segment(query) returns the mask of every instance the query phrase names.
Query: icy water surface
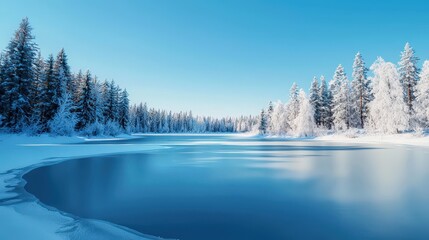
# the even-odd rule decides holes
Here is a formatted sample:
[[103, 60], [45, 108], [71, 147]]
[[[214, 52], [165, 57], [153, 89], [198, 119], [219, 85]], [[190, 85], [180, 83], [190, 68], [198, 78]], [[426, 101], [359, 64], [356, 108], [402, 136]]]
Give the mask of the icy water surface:
[[170, 146], [170, 149], [145, 152], [121, 153], [116, 155], [91, 157], [67, 161], [33, 170], [24, 176], [27, 181], [26, 190], [33, 194], [45, 204], [80, 217], [105, 220], [131, 228], [146, 234], [183, 240], [276, 239], [429, 239], [429, 149], [403, 146], [352, 145], [306, 141], [269, 140], [217, 135], [211, 136], [147, 136], [140, 139], [84, 143], [89, 144], [106, 144], [106, 148], [113, 144], [160, 144]]

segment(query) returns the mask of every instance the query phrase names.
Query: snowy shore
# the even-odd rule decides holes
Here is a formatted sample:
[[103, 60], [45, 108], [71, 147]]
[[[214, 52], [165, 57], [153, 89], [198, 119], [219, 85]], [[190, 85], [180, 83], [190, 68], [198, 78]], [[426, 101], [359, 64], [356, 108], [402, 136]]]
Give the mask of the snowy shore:
[[[24, 191], [24, 182], [21, 177], [26, 172], [35, 167], [73, 158], [95, 155], [111, 154], [119, 152], [148, 151], [162, 148], [161, 146], [136, 144], [123, 144], [119, 145], [109, 144], [80, 144], [89, 139], [74, 137], [58, 137], [54, 138], [48, 136], [30, 137], [23, 135], [0, 135], [0, 220], [1, 224], [0, 239], [31, 239], [35, 240], [66, 239], [160, 239], [144, 235], [127, 228], [102, 221], [82, 219], [62, 213], [43, 205], [33, 196]], [[133, 136], [124, 136], [123, 139], [129, 138]], [[90, 139], [93, 141], [98, 139]]]
[[337, 134], [322, 136], [314, 138], [315, 141], [329, 141], [343, 143], [354, 143], [377, 144], [386, 144], [405, 145], [418, 146], [429, 147], [429, 135], [427, 134], [417, 135], [414, 133], [392, 134], [388, 135], [375, 135], [355, 134], [351, 135], [347, 133], [343, 134]]

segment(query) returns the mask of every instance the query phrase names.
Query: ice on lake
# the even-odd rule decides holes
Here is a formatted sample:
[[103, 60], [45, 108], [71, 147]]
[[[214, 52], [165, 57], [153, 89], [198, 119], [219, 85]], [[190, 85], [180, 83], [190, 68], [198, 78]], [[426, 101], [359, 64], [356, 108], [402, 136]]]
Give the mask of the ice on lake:
[[27, 180], [26, 190], [33, 194], [45, 204], [80, 217], [103, 220], [122, 225], [146, 234], [163, 237], [188, 240], [213, 239], [420, 239], [426, 239], [429, 234], [429, 159], [425, 148], [388, 145], [365, 145], [329, 143], [314, 141], [294, 141], [227, 136], [177, 136], [146, 136], [141, 138], [118, 141], [90, 141], [82, 144], [146, 144], [161, 145], [169, 147], [160, 150], [127, 152], [110, 155], [80, 158], [34, 169], [23, 177]]

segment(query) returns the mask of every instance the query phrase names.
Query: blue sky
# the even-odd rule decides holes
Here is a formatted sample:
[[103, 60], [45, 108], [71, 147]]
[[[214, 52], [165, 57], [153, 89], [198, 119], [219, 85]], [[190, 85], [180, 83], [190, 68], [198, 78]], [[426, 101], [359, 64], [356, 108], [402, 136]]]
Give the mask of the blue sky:
[[89, 69], [101, 79], [112, 79], [128, 90], [133, 103], [143, 101], [154, 107], [172, 110], [193, 110], [194, 114], [221, 116], [227, 115], [256, 114], [271, 100], [287, 100], [289, 88], [294, 81], [307, 90], [314, 75], [325, 75], [329, 81], [338, 63], [344, 64], [349, 77], [354, 54], [360, 50], [369, 66], [378, 56], [396, 63], [405, 43], [409, 41], [421, 59], [429, 59], [429, 2], [413, 0], [413, 4], [404, 1], [305, 1], [207, 0], [191, 1], [187, 0], [95, 1], [33, 1], [23, 0], [19, 1], [2, 1], [0, 9], [0, 48], [4, 49], [22, 18], [28, 16], [34, 29], [37, 41], [44, 57], [51, 53], [56, 54], [63, 46], [69, 57], [72, 70]]

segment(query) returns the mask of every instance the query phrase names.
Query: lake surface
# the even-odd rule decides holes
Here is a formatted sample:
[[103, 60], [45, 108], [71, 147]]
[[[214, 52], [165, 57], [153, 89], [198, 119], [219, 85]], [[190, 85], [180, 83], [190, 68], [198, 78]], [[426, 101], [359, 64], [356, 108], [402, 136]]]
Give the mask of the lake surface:
[[131, 228], [146, 234], [183, 240], [276, 239], [429, 239], [429, 149], [403, 146], [355, 145], [309, 141], [294, 141], [248, 138], [236, 136], [148, 136], [130, 140], [90, 142], [84, 144], [105, 144], [107, 148], [112, 144], [159, 144], [171, 147], [163, 150], [136, 152], [76, 159], [34, 169], [24, 176], [27, 183], [26, 190], [33, 194], [45, 204], [80, 217], [105, 220]]

